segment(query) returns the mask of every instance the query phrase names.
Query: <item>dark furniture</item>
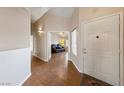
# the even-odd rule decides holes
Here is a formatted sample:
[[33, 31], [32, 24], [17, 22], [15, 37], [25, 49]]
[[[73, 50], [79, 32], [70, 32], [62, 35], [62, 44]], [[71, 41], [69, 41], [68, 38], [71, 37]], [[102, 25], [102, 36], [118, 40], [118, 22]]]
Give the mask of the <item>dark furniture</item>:
[[52, 44], [51, 47], [51, 52], [54, 53], [64, 52], [65, 50], [65, 48], [59, 44]]

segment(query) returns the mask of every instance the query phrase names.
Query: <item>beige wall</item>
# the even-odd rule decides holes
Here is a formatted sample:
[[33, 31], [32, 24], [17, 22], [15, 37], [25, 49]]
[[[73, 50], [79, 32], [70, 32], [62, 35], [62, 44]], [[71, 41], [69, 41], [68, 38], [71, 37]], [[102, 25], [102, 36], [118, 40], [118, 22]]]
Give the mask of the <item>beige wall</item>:
[[[84, 70], [83, 69], [83, 59], [82, 54], [83, 56], [82, 51], [83, 51], [82, 48], [82, 44], [80, 43], [84, 42], [82, 40], [82, 36], [83, 36], [81, 32], [83, 32], [83, 29], [82, 31], [81, 26], [82, 22], [87, 21], [87, 20], [99, 17], [104, 16], [118, 12], [123, 11], [123, 8], [95, 8], [89, 7], [91, 8], [86, 8], [82, 7], [84, 8], [79, 8], [76, 10], [75, 11], [75, 12], [72, 17], [72, 20], [75, 20], [73, 21], [72, 22], [72, 28], [71, 26], [72, 30], [75, 26], [76, 27], [78, 28], [77, 41], [78, 45], [77, 46], [78, 51], [76, 52], [78, 52], [77, 56], [74, 56], [71, 51], [70, 58], [70, 59], [74, 61], [74, 63], [77, 67], [79, 70], [80, 71]], [[79, 17], [76, 16], [79, 15]], [[76, 13], [78, 14], [75, 14]]]
[[71, 31], [76, 27], [80, 26], [79, 25], [79, 8], [75, 8], [71, 18]]
[[30, 29], [30, 17], [28, 12], [23, 8], [0, 8], [0, 50], [7, 50], [14, 49], [25, 48], [29, 47]]
[[12, 8], [1, 8], [0, 6], [0, 83], [4, 83], [2, 84], [0, 84], [1, 85], [9, 86], [22, 85], [27, 78], [31, 75], [31, 56], [29, 42], [30, 44], [30, 16], [28, 12], [23, 8], [16, 8], [18, 7]]
[[[79, 55], [80, 57], [80, 51], [79, 50], [81, 46], [80, 47], [80, 42], [78, 42], [79, 41], [82, 41], [80, 39], [79, 26], [79, 8], [75, 8], [71, 18], [71, 31], [76, 28], [77, 28], [77, 40], [78, 40], [77, 42], [77, 51], [78, 49], [77, 53], [78, 52], [76, 57], [72, 52], [72, 50], [70, 46], [70, 50], [69, 59], [73, 61], [73, 62], [77, 68], [78, 69], [80, 70], [80, 66], [81, 68], [80, 63], [79, 57], [80, 59]], [[71, 38], [71, 34], [70, 37]], [[71, 45], [71, 41], [70, 44]], [[70, 40], [71, 40], [72, 39], [70, 39]]]
[[51, 32], [51, 44], [58, 44], [60, 39], [62, 38], [58, 35], [58, 33]]
[[79, 8], [79, 18], [80, 22], [86, 20], [91, 19], [97, 17], [103, 16], [114, 13], [118, 12], [123, 11], [123, 8], [101, 8], [103, 7], [99, 8], [94, 8], [90, 7], [92, 8]]
[[47, 13], [46, 15], [45, 15], [37, 21], [34, 25], [35, 25], [35, 29], [39, 30], [38, 29], [39, 26], [43, 26], [43, 30], [46, 31], [69, 31], [70, 29], [70, 18], [63, 17], [57, 16]]
[[[41, 18], [33, 24], [34, 28], [33, 29], [34, 36], [36, 41], [33, 42], [36, 43], [35, 50], [34, 48], [35, 52], [34, 55], [35, 53], [35, 55], [40, 57], [42, 59], [46, 61], [48, 56], [49, 56], [48, 52], [49, 48], [48, 50], [48, 42], [49, 44], [48, 40], [47, 36], [48, 38], [48, 33], [46, 32], [51, 31], [70, 31], [71, 26], [70, 22], [71, 24], [71, 19], [67, 17], [56, 16], [51, 14], [49, 12], [47, 13]], [[43, 26], [43, 30], [45, 33], [40, 36], [39, 34], [38, 36], [38, 28], [41, 26]], [[42, 49], [41, 47], [42, 45]]]

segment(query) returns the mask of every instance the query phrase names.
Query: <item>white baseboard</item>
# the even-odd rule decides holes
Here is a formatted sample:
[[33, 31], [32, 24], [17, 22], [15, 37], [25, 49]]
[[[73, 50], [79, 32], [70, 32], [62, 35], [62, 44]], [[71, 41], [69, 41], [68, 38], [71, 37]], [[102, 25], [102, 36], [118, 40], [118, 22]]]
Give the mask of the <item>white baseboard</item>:
[[33, 55], [36, 57], [41, 60], [45, 62], [48, 62], [48, 60], [42, 58], [36, 55]]
[[79, 69], [72, 59], [69, 59], [74, 65], [79, 72], [82, 73], [81, 69], [80, 71]]
[[22, 86], [27, 79], [31, 76], [31, 72], [19, 85], [17, 86]]

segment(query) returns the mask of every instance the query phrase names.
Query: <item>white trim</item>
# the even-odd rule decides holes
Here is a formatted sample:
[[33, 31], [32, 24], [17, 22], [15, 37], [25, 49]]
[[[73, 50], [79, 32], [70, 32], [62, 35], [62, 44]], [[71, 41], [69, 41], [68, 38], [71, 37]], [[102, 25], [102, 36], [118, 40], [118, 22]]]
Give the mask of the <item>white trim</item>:
[[23, 48], [18, 48], [12, 49], [0, 50], [0, 52], [5, 52], [3, 51], [7, 52], [15, 50], [16, 51], [17, 50], [26, 49], [30, 49], [30, 47], [27, 47]]
[[22, 86], [27, 79], [31, 76], [31, 73], [27, 76], [26, 77], [18, 86]]
[[124, 50], [124, 42], [123, 44], [124, 40], [124, 37], [123, 32], [124, 34], [123, 30], [124, 32], [124, 26], [123, 28], [124, 24], [123, 26], [124, 17], [123, 12], [120, 12], [120, 85], [124, 85], [124, 62], [123, 64], [124, 60], [123, 58], [124, 54], [123, 52]]
[[[124, 85], [124, 63], [122, 62], [124, 62], [123, 58], [124, 52], [124, 42], [123, 44], [124, 39], [123, 41], [124, 37], [123, 32], [124, 34], [123, 30], [124, 32], [123, 23], [124, 19], [123, 10], [122, 12], [118, 12], [116, 13], [110, 14], [106, 16], [99, 17], [90, 19], [85, 21], [81, 23], [81, 30], [83, 29], [83, 25], [90, 22], [105, 18], [106, 17], [110, 17], [115, 15], [119, 15], [120, 19], [120, 33], [119, 31], [120, 39], [119, 37], [120, 41], [119, 40], [120, 46], [119, 44], [120, 48], [119, 46], [120, 50], [120, 56], [119, 54], [120, 59], [119, 57], [120, 61], [119, 63], [120, 65], [120, 71], [119, 74], [120, 72], [119, 78], [120, 78], [119, 82], [120, 80], [119, 85]], [[85, 34], [81, 31], [81, 34], [83, 35]], [[82, 44], [82, 50], [83, 48], [83, 42]], [[84, 63], [84, 57], [83, 59], [83, 65]], [[84, 64], [83, 66], [83, 72], [84, 70]]]
[[69, 32], [71, 31], [63, 30], [61, 31], [46, 31], [49, 32]]
[[[70, 57], [70, 53], [71, 53], [71, 35], [70, 35], [70, 31], [64, 30], [63, 31], [47, 31], [47, 33], [50, 33], [51, 34], [51, 32], [58, 32], [59, 33], [59, 32], [66, 32], [68, 34], [68, 59]], [[47, 43], [47, 47], [48, 47], [48, 43]], [[47, 41], [48, 42], [48, 41]], [[47, 51], [48, 52], [48, 51]], [[50, 52], [51, 52], [51, 51]]]
[[33, 55], [36, 57], [41, 60], [45, 62], [48, 62], [48, 60], [42, 58], [36, 55]]
[[120, 15], [124, 13], [122, 12], [116, 12], [118, 13], [114, 13], [103, 16], [93, 18], [83, 21], [84, 24], [87, 23], [94, 21], [95, 21], [106, 18], [107, 17], [115, 16], [116, 15]]
[[75, 63], [72, 59], [69, 59], [69, 61], [71, 61], [79, 72], [82, 73], [82, 72]]
[[[73, 50], [71, 51], [73, 55], [77, 57], [78, 53], [78, 51], [77, 48], [78, 50], [77, 45], [78, 43], [77, 42], [78, 40], [77, 39], [78, 33], [77, 28], [74, 28], [71, 32], [71, 50], [72, 48]], [[72, 45], [73, 41], [72, 38], [73, 40], [73, 34], [75, 30], [76, 32], [76, 52], [72, 51], [75, 49], [73, 49], [73, 44]]]

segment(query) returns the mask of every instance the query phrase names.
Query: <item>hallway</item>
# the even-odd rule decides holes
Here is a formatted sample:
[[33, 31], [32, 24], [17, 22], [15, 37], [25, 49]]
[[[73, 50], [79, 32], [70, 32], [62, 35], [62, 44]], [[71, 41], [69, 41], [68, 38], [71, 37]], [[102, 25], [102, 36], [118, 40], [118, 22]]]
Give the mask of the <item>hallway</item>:
[[[81, 75], [77, 69], [75, 67], [73, 63], [69, 61], [68, 63], [67, 58], [68, 54], [65, 52], [62, 53], [60, 53], [52, 54], [52, 58], [51, 58], [50, 62], [47, 63], [42, 61], [36, 57], [33, 56], [32, 59], [32, 67], [31, 65], [32, 69], [32, 74], [28, 79], [23, 85], [26, 86], [80, 86], [81, 83], [81, 86], [111, 86], [111, 85], [107, 83], [90, 76], [86, 74], [83, 74]], [[81, 78], [82, 76], [82, 79]], [[82, 81], [82, 84], [81, 82]]]
[[69, 86], [70, 85], [74, 86], [72, 85], [77, 86], [81, 85], [80, 84], [81, 79], [80, 78], [80, 74], [72, 63], [73, 62], [67, 62], [67, 53], [64, 52], [62, 53], [53, 54], [51, 59], [50, 62], [46, 63], [35, 57], [32, 58], [32, 74], [30, 78], [22, 85], [27, 86], [67, 86], [65, 85]]

